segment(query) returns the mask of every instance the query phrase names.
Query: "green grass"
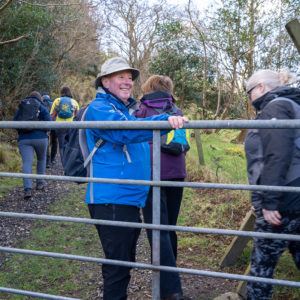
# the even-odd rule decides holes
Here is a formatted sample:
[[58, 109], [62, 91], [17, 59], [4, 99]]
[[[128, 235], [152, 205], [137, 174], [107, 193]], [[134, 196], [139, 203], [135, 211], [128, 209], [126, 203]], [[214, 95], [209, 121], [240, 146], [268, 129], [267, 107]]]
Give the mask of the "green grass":
[[[14, 254], [8, 262], [1, 268], [0, 277], [0, 285], [8, 287], [71, 297], [79, 297], [83, 299], [92, 299], [95, 292], [94, 274], [97, 274], [95, 268], [99, 270], [99, 265], [71, 260], [49, 258], [18, 254]], [[19, 248], [77, 255], [97, 257], [102, 257], [102, 252], [96, 231], [93, 225], [44, 221], [36, 221], [30, 237], [25, 242], [18, 246]], [[80, 199], [84, 198], [84, 192], [80, 190], [71, 195], [67, 195], [64, 199], [58, 199], [56, 203], [50, 208], [48, 214], [57, 215], [62, 215], [76, 217], [89, 217], [86, 205]], [[26, 299], [26, 297], [12, 294], [5, 294], [5, 299]]]
[[[232, 144], [231, 141], [237, 135], [237, 131], [231, 130], [221, 130], [218, 134], [212, 133], [208, 135], [201, 135], [203, 145], [203, 149], [205, 157], [205, 162], [210, 168], [213, 172], [217, 178], [219, 182], [242, 183], [246, 183], [247, 181], [246, 164], [244, 156], [244, 152], [243, 145], [239, 144]], [[196, 150], [193, 146], [192, 152], [196, 155]]]
[[22, 179], [20, 178], [14, 178], [14, 179], [6, 177], [2, 177], [4, 178], [0, 178], [0, 203], [4, 198], [5, 200], [5, 197], [10, 190], [15, 187], [19, 187], [22, 186]]
[[[13, 146], [5, 142], [1, 141], [0, 150], [0, 172], [21, 172], [22, 168], [22, 161], [17, 147], [13, 147]], [[5, 198], [5, 196], [12, 188], [22, 186], [22, 179], [20, 178], [16, 178], [0, 177], [0, 201]]]

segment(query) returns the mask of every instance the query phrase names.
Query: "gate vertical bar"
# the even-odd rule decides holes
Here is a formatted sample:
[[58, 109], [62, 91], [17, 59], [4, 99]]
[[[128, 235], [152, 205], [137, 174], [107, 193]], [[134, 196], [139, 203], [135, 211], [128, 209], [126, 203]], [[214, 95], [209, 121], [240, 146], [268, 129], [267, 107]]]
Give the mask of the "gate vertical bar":
[[[160, 130], [153, 130], [153, 167], [152, 172], [153, 176], [153, 180], [158, 181], [160, 180], [160, 171], [161, 163], [160, 165], [161, 151]], [[160, 230], [152, 230], [152, 261], [153, 265], [160, 266]], [[153, 192], [152, 197], [153, 195], [152, 220], [153, 224], [160, 224], [160, 187], [153, 186]], [[156, 300], [160, 300], [160, 271], [153, 271], [152, 280], [152, 299]]]

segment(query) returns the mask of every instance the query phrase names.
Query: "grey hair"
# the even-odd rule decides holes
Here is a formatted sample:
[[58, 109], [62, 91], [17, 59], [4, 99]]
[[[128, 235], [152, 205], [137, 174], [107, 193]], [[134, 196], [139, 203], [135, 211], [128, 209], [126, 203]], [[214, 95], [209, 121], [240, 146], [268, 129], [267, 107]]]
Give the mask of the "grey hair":
[[267, 69], [263, 70], [259, 70], [252, 75], [248, 80], [246, 86], [247, 84], [247, 88], [252, 87], [260, 83], [262, 83], [272, 89], [291, 83], [292, 83], [297, 80], [296, 79], [296, 75], [292, 73], [291, 74], [289, 70], [283, 70], [279, 72], [274, 71], [272, 70]]

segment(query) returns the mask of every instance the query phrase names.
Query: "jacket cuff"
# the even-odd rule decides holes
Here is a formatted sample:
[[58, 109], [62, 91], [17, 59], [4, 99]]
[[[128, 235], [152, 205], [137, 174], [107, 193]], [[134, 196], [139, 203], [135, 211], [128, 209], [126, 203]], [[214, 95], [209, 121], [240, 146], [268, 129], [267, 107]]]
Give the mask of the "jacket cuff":
[[279, 201], [273, 201], [275, 200], [271, 201], [273, 202], [263, 201], [262, 206], [264, 209], [269, 210], [278, 210], [279, 205]]

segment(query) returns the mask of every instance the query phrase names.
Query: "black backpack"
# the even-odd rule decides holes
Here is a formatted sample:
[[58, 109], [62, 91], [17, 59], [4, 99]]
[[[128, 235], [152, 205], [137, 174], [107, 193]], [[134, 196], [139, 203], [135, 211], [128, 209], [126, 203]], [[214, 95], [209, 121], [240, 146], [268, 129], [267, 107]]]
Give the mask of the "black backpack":
[[[86, 139], [85, 129], [79, 129], [75, 128], [73, 129], [69, 129], [66, 139], [64, 147], [63, 156], [62, 162], [64, 170], [64, 174], [67, 176], [88, 177], [93, 176], [92, 171], [92, 165], [90, 162], [97, 149], [102, 146], [106, 142], [101, 139], [98, 140], [94, 148], [90, 154], [89, 152]], [[87, 111], [88, 105], [80, 109], [77, 113], [73, 120], [74, 121], [83, 121], [85, 117]], [[85, 182], [76, 182], [79, 184]]]
[[[20, 101], [18, 108], [19, 109], [18, 114], [16, 121], [39, 121], [39, 117], [41, 110], [41, 103], [37, 98], [31, 97], [26, 97], [26, 98]], [[24, 129], [17, 129], [18, 133], [28, 133], [33, 131], [35, 129], [26, 128], [22, 128]]]

